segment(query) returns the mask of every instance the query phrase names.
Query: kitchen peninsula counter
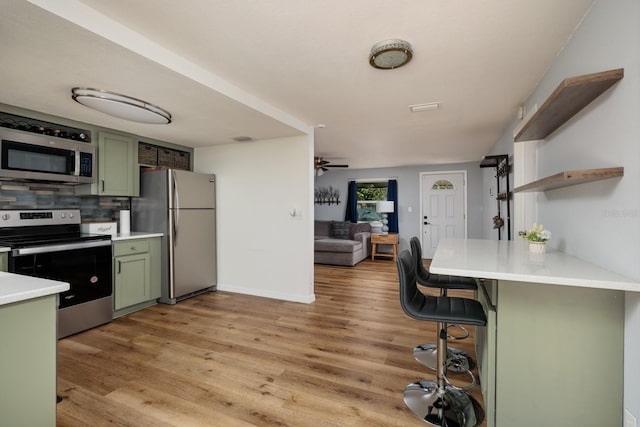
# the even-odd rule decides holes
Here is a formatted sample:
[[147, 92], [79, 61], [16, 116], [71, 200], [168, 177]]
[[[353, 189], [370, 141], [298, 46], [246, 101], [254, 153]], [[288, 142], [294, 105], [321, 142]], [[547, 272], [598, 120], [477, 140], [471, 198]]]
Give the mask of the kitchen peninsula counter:
[[545, 254], [532, 253], [528, 251], [528, 244], [526, 240], [508, 241], [473, 239], [458, 239], [454, 240], [441, 240], [430, 266], [430, 271], [437, 274], [443, 274], [474, 277], [479, 278], [583, 287], [640, 292], [640, 283], [563, 252], [551, 249]]
[[441, 240], [430, 267], [431, 273], [474, 277], [480, 279], [476, 295], [487, 315], [487, 327], [475, 327], [476, 352], [488, 427], [535, 426], [587, 426], [622, 425], [623, 379], [624, 291], [640, 291], [640, 283], [565, 253], [551, 249], [545, 254], [529, 253], [527, 241], [468, 240]]
[[46, 296], [53, 295], [63, 292], [69, 289], [69, 284], [62, 282], [4, 272], [0, 272], [0, 306]]

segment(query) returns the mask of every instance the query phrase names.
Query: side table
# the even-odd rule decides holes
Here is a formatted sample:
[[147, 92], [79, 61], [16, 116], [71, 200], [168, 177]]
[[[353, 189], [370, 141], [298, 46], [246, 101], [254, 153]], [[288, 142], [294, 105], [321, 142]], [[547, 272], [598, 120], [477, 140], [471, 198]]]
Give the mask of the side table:
[[[395, 263], [397, 256], [398, 241], [399, 241], [397, 233], [389, 233], [385, 234], [375, 233], [371, 235], [372, 250], [371, 257], [372, 261], [376, 256], [381, 257], [392, 257]], [[392, 253], [378, 252], [378, 244], [391, 245], [393, 249]]]

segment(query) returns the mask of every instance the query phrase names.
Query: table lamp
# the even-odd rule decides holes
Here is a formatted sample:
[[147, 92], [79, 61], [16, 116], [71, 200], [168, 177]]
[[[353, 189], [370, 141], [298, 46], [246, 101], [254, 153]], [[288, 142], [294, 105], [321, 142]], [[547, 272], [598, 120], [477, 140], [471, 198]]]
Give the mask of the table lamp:
[[394, 213], [394, 201], [377, 201], [376, 204], [376, 211], [382, 214], [382, 224], [383, 222], [382, 233], [387, 234], [389, 229], [388, 224], [388, 213]]

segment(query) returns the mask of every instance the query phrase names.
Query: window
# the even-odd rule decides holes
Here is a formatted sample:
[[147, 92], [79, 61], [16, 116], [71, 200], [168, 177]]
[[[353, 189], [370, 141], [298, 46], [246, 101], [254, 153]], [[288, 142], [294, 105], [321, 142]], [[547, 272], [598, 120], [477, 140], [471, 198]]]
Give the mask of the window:
[[432, 189], [433, 190], [454, 190], [455, 188], [454, 184], [451, 182], [447, 180], [438, 180], [433, 184]]
[[357, 197], [357, 204], [358, 222], [362, 222], [381, 221], [381, 214], [376, 211], [376, 202], [379, 201], [387, 200], [387, 194], [388, 180], [383, 181], [369, 182], [358, 182], [356, 191]]

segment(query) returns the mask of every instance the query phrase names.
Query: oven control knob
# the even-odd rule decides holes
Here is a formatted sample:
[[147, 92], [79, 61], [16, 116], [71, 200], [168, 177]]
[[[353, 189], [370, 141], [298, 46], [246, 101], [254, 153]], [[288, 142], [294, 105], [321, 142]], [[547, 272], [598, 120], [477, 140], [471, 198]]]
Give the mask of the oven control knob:
[[69, 218], [73, 218], [74, 216], [74, 214], [73, 213], [69, 213]]
[[60, 217], [64, 219], [66, 215], [63, 211], [60, 215]]
[[2, 220], [6, 221], [10, 219], [11, 218], [10, 214], [6, 213], [2, 215]]

